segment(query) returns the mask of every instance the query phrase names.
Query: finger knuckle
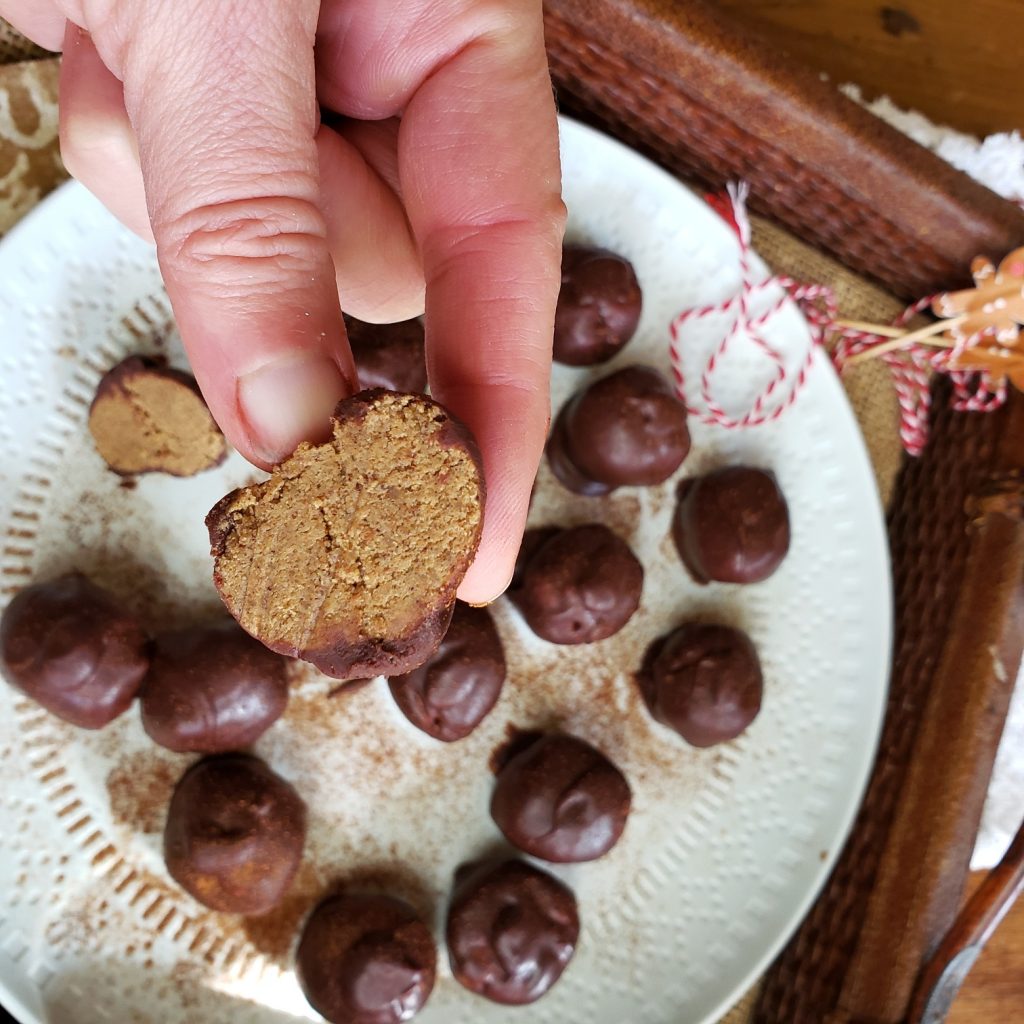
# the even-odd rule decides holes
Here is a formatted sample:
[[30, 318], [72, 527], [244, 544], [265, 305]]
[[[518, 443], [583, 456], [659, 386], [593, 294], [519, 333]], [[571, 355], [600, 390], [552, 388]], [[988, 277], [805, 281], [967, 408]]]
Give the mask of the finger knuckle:
[[206, 274], [213, 263], [224, 272], [232, 267], [243, 276], [277, 277], [318, 267], [325, 244], [326, 231], [322, 215], [316, 205], [308, 200], [288, 197], [263, 197], [211, 203], [193, 208], [156, 228], [162, 258], [172, 261], [180, 271]]

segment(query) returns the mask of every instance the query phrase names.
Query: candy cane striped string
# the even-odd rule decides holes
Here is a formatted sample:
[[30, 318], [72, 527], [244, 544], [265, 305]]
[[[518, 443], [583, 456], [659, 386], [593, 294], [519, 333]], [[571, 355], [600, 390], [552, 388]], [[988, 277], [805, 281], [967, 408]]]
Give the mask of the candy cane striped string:
[[[670, 322], [670, 357], [677, 394], [688, 406], [689, 414], [704, 423], [731, 429], [752, 427], [776, 420], [794, 403], [806, 380], [816, 346], [822, 342], [825, 324], [836, 320], [835, 300], [831, 290], [824, 286], [799, 284], [789, 277], [777, 276], [755, 281], [751, 264], [750, 225], [746, 210], [749, 189], [746, 183], [730, 183], [726, 197], [708, 196], [709, 202], [734, 229], [739, 239], [741, 286], [738, 294], [721, 303], [683, 310]], [[747, 411], [740, 415], [730, 415], [714, 396], [713, 380], [729, 349], [741, 337], [754, 346], [766, 359], [770, 367], [770, 377]], [[699, 390], [701, 405], [689, 403], [682, 359], [682, 345], [686, 326], [696, 320], [722, 314], [733, 314], [732, 325], [711, 354], [700, 377]], [[783, 354], [768, 341], [763, 332], [766, 325], [784, 306], [788, 298], [795, 300], [802, 308], [812, 328], [812, 342], [793, 377], [787, 371]], [[770, 289], [779, 289], [778, 298], [762, 313], [751, 316], [751, 303]]]
[[[779, 419], [794, 403], [806, 382], [815, 349], [828, 339], [834, 342], [830, 358], [841, 374], [850, 358], [890, 339], [869, 332], [838, 326], [837, 300], [828, 286], [800, 283], [783, 275], [755, 281], [751, 263], [751, 232], [745, 204], [750, 191], [746, 183], [729, 184], [726, 195], [708, 195], [707, 200], [739, 236], [741, 284], [738, 294], [718, 304], [682, 310], [669, 324], [669, 352], [677, 395], [687, 404], [689, 414], [703, 423], [730, 429], [753, 427]], [[1006, 402], [1007, 388], [1005, 379], [995, 382], [985, 372], [950, 369], [950, 363], [966, 349], [982, 339], [980, 335], [965, 339], [952, 349], [916, 344], [879, 356], [891, 373], [900, 410], [900, 439], [907, 453], [919, 456], [927, 443], [931, 400], [931, 377], [936, 371], [950, 376], [953, 386], [952, 406], [959, 411], [992, 411]], [[713, 379], [729, 348], [741, 338], [748, 340], [766, 359], [771, 368], [768, 381], [745, 413], [730, 415], [714, 396]], [[700, 405], [690, 404], [683, 368], [682, 346], [687, 325], [706, 317], [733, 314], [732, 324], [709, 358], [699, 380]], [[789, 298], [797, 304], [811, 328], [811, 343], [794, 375], [787, 373], [784, 357], [761, 333], [768, 322], [780, 311]], [[913, 317], [932, 306], [933, 294], [907, 307], [892, 324], [903, 328]], [[780, 290], [778, 298], [761, 314], [751, 317], [750, 307], [756, 298], [773, 288]]]
[[[910, 455], [917, 456], [922, 453], [927, 442], [931, 399], [930, 383], [932, 370], [928, 357], [935, 351], [924, 346], [912, 346], [907, 349], [886, 353], [879, 357], [891, 374], [900, 412], [899, 431], [903, 447]], [[836, 370], [842, 375], [849, 359], [887, 340], [873, 333], [849, 328], [840, 328], [833, 324], [829, 333], [835, 340], [831, 355]], [[904, 327], [919, 313], [930, 307], [935, 295], [930, 295], [909, 306], [894, 319], [893, 326]]]
[[[879, 356], [891, 372], [901, 413], [900, 426], [901, 441], [908, 454], [919, 456], [927, 443], [931, 402], [931, 379], [934, 373], [942, 373], [950, 378], [953, 386], [952, 406], [956, 411], [991, 412], [1002, 406], [1007, 398], [1006, 379], [994, 383], [989, 373], [951, 369], [951, 363], [968, 348], [983, 340], [987, 331], [962, 339], [954, 348], [938, 348], [917, 344]], [[830, 332], [836, 339], [831, 358], [841, 374], [850, 358], [888, 340], [872, 333], [833, 326]], [[893, 327], [905, 327], [918, 314], [930, 308], [937, 295], [930, 295], [909, 306], [894, 319]]]

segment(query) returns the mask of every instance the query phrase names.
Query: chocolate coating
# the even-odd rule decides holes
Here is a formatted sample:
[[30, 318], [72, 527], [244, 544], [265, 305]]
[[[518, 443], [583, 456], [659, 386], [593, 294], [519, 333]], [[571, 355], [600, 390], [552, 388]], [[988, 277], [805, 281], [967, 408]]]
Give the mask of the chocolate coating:
[[589, 524], [559, 531], [539, 546], [522, 569], [519, 586], [509, 591], [510, 598], [537, 635], [553, 643], [564, 645], [590, 643], [609, 637], [622, 628], [638, 608], [643, 584], [643, 568], [626, 543], [609, 529], [601, 524]]
[[499, 773], [490, 808], [492, 817], [510, 843], [531, 855], [551, 862], [566, 863], [590, 861], [603, 856], [617, 843], [624, 829], [631, 805], [631, 793], [628, 783], [617, 767], [599, 751], [584, 741], [568, 735], [550, 734], [539, 739], [511, 758]]
[[285, 660], [248, 635], [231, 620], [222, 623], [165, 633], [156, 638], [151, 666], [145, 678], [140, 695], [143, 726], [150, 737], [160, 745], [177, 752], [219, 753], [243, 748], [255, 742], [283, 713], [289, 696]]
[[149, 663], [147, 638], [138, 622], [107, 592], [77, 572], [22, 589], [12, 600], [0, 619], [0, 663], [5, 679], [50, 712], [77, 727], [100, 729], [125, 711], [133, 701]]
[[422, 323], [417, 319], [388, 324], [370, 324], [345, 315], [345, 323], [361, 387], [366, 389], [379, 387], [398, 392], [422, 392], [426, 389], [427, 379], [424, 349], [424, 331]]
[[653, 717], [676, 731], [693, 746], [706, 747], [733, 739], [745, 731], [760, 711], [763, 689], [762, 672], [755, 647], [746, 633], [723, 625], [688, 623], [679, 627], [652, 647], [639, 679], [642, 694]]
[[735, 465], [683, 483], [672, 525], [672, 536], [683, 563], [697, 582], [752, 583], [762, 581], [773, 574], [786, 556], [791, 541], [787, 503], [772, 473], [752, 467]]
[[492, 709], [499, 697], [506, 675], [504, 652], [490, 613], [484, 608], [475, 608], [460, 602], [456, 606], [451, 623], [437, 650], [423, 665], [409, 673], [391, 678], [389, 682], [391, 692], [399, 708], [412, 724], [438, 740], [452, 742], [468, 736]]
[[582, 366], [606, 362], [622, 349], [635, 333], [641, 315], [642, 295], [633, 267], [627, 260], [607, 250], [588, 246], [566, 246], [563, 251], [560, 290], [557, 302], [554, 330], [554, 359], [563, 364]]
[[681, 464], [690, 450], [685, 405], [673, 392], [667, 380], [653, 368], [633, 365], [599, 380], [571, 398], [558, 415], [546, 449], [550, 467], [562, 484], [574, 492], [594, 496], [608, 493], [621, 486], [651, 486], [665, 481]]
[[170, 803], [164, 833], [164, 858], [170, 876], [199, 902], [216, 911], [248, 915], [264, 914], [278, 904], [289, 889], [301, 862], [306, 832], [306, 806], [293, 787], [257, 758], [242, 754], [227, 754], [200, 760], [180, 778]]
[[563, 883], [532, 865], [512, 859], [494, 868], [487, 867], [467, 873], [458, 883], [448, 913], [446, 933], [452, 971], [457, 981], [469, 990], [504, 1005], [526, 1005], [542, 997], [561, 976], [573, 956], [579, 933], [579, 920], [575, 897]]
[[435, 982], [437, 953], [430, 931], [405, 902], [381, 895], [344, 894], [329, 898], [317, 906], [305, 924], [297, 952], [296, 966], [299, 982], [310, 1004], [332, 1024], [394, 1024], [412, 1019], [426, 1003]]
[[562, 531], [562, 527], [548, 526], [530, 528], [525, 531], [516, 560], [512, 579], [509, 585], [509, 591], [513, 592], [521, 587], [526, 569], [536, 552], [549, 540]]

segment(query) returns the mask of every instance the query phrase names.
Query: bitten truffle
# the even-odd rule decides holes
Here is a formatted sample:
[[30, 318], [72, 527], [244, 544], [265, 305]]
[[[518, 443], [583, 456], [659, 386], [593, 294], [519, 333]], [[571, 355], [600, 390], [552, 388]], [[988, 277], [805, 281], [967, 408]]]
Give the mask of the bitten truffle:
[[611, 761], [588, 743], [568, 735], [550, 734], [537, 739], [512, 757], [499, 773], [491, 803], [491, 815], [509, 842], [526, 853], [547, 861], [565, 863], [591, 861], [603, 856], [617, 843], [624, 829], [631, 805], [631, 791], [623, 775]]
[[790, 528], [787, 503], [772, 473], [747, 466], [733, 466], [683, 482], [672, 524], [672, 535], [682, 561], [695, 580], [700, 583], [711, 581], [746, 584], [765, 580], [774, 573], [786, 556], [790, 542]]
[[151, 666], [143, 682], [140, 698], [143, 725], [150, 738], [160, 745], [177, 752], [219, 753], [244, 748], [255, 742], [283, 713], [289, 696], [285, 660], [245, 633], [235, 622], [230, 621], [165, 633], [156, 638]]
[[552, 474], [568, 489], [592, 497], [606, 494], [622, 486], [648, 486], [662, 483], [678, 469], [691, 448], [684, 404], [673, 392], [667, 380], [657, 370], [642, 366], [631, 366], [600, 379], [570, 399], [558, 415], [546, 448]]
[[588, 524], [558, 531], [538, 545], [522, 566], [517, 585], [509, 590], [509, 596], [533, 631], [545, 640], [562, 645], [590, 643], [610, 637], [624, 626], [638, 608], [643, 584], [643, 568], [626, 543], [609, 529], [601, 524]]
[[130, 707], [150, 663], [146, 637], [137, 619], [119, 605], [113, 596], [77, 572], [28, 587], [16, 594], [0, 618], [0, 661], [5, 679], [53, 714], [77, 726], [89, 729], [102, 728]]
[[504, 1005], [524, 1005], [537, 1001], [558, 981], [573, 956], [579, 934], [579, 917], [575, 898], [569, 888], [549, 874], [527, 863], [511, 860], [494, 867], [485, 867], [461, 872], [448, 913], [446, 932], [451, 967], [456, 980], [470, 991]]
[[406, 903], [381, 895], [344, 894], [326, 899], [313, 912], [306, 923], [298, 946], [296, 966], [300, 986], [313, 1008], [333, 1024], [397, 1024], [412, 1019], [425, 1004], [433, 988], [436, 974], [437, 949], [429, 929]]
[[424, 328], [418, 319], [388, 324], [369, 324], [346, 315], [345, 322], [361, 388], [383, 388], [397, 392], [418, 393], [425, 391], [427, 380], [424, 347]]
[[423, 665], [409, 673], [389, 679], [391, 692], [399, 708], [412, 724], [438, 740], [453, 742], [470, 734], [493, 708], [501, 692], [506, 673], [504, 650], [490, 614], [486, 609], [457, 603], [451, 624], [439, 647]]
[[190, 375], [139, 356], [131, 356], [115, 366], [101, 379], [89, 412], [88, 425], [99, 454], [113, 471], [123, 475], [159, 472], [181, 477], [191, 476], [223, 462], [227, 454], [226, 442], [208, 409], [194, 379]]
[[652, 645], [639, 676], [641, 692], [653, 717], [676, 731], [694, 747], [707, 747], [736, 738], [745, 731], [760, 711], [763, 691], [762, 671], [756, 650], [750, 638], [739, 630], [722, 625], [686, 623]]
[[475, 554], [481, 535], [484, 488], [479, 455], [469, 432], [439, 405], [425, 397], [373, 389], [342, 401], [334, 412], [332, 440], [320, 445], [301, 444], [268, 481], [231, 492], [206, 517], [215, 561], [214, 580], [228, 609], [246, 631], [275, 651], [309, 661], [326, 674], [341, 679], [402, 675], [421, 665], [439, 644], [450, 622], [457, 589]]
[[286, 894], [300, 865], [306, 836], [306, 806], [293, 787], [257, 758], [239, 753], [206, 758], [192, 766], [179, 781], [170, 802], [164, 833], [164, 858], [170, 876], [199, 902], [216, 911], [257, 916], [271, 910]]
[[642, 303], [641, 290], [632, 265], [624, 258], [602, 248], [567, 245], [563, 250], [560, 291], [557, 302], [554, 331], [554, 359], [563, 364], [582, 366], [603, 363], [618, 353], [634, 335], [640, 318]]

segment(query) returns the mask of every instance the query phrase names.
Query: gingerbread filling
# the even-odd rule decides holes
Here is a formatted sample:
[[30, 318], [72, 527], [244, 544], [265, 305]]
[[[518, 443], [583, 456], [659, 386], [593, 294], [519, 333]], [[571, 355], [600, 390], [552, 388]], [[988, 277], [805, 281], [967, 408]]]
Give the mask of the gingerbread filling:
[[265, 481], [226, 497], [208, 519], [217, 564], [216, 581], [225, 601], [242, 626], [275, 650], [301, 654], [349, 647], [365, 649], [414, 634], [431, 614], [449, 606], [478, 544], [482, 521], [481, 476], [474, 456], [439, 406], [421, 397], [379, 391], [341, 404], [331, 440], [319, 446], [304, 444]]
[[190, 476], [218, 464], [226, 455], [225, 441], [196, 387], [184, 374], [145, 364], [141, 359], [131, 358], [113, 369], [100, 385], [89, 415], [89, 428], [100, 455], [115, 472], [129, 474], [157, 471], [177, 476]]

